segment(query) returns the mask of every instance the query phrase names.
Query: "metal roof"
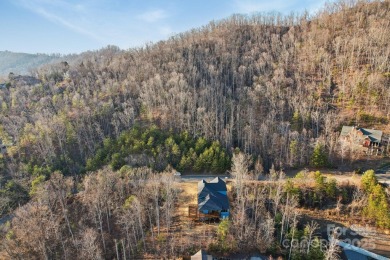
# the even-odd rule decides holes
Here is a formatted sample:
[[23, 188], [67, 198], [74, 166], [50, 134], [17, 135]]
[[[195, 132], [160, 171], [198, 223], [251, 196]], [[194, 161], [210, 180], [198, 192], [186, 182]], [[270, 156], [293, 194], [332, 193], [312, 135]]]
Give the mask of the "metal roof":
[[229, 208], [229, 204], [227, 196], [222, 194], [221, 193], [210, 190], [205, 187], [203, 192], [199, 195], [198, 200], [198, 209], [200, 210], [219, 211], [224, 210], [228, 210]]
[[343, 126], [341, 132], [341, 136], [346, 136], [355, 128], [352, 126]]
[[209, 182], [203, 180], [198, 183], [198, 209], [204, 211], [202, 210], [216, 211], [229, 210], [229, 203], [227, 195], [222, 193], [227, 191], [226, 184], [223, 180], [217, 177], [213, 180]]
[[364, 128], [357, 128], [353, 126], [343, 126], [341, 132], [341, 136], [343, 137], [349, 135], [353, 129], [355, 129], [361, 132], [363, 135], [364, 136], [368, 138], [373, 142], [381, 143], [383, 132], [379, 130]]
[[200, 181], [198, 184], [198, 195], [202, 190], [206, 185], [209, 189], [211, 189], [215, 191], [227, 191], [226, 184], [221, 178], [217, 177], [215, 178], [209, 182], [207, 182], [204, 180]]
[[202, 249], [198, 251], [195, 255], [191, 256], [191, 260], [212, 260], [213, 258], [212, 256], [207, 254], [205, 250]]

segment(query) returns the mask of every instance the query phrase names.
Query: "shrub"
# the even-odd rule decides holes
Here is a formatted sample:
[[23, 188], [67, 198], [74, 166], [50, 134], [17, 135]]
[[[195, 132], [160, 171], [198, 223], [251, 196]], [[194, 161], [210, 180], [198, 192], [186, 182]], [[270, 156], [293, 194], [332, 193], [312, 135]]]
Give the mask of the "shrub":
[[363, 210], [363, 214], [370, 218], [375, 220], [376, 224], [380, 227], [385, 228], [390, 228], [390, 209], [388, 199], [385, 191], [383, 187], [378, 183], [377, 179], [373, 170], [367, 170], [363, 175], [361, 179], [361, 183], [363, 190], [369, 195], [367, 205]]
[[362, 175], [361, 179], [361, 183], [362, 187], [365, 192], [370, 193], [372, 188], [378, 183], [377, 180], [377, 179], [373, 170], [368, 170]]
[[311, 165], [318, 168], [323, 167], [329, 166], [328, 157], [327, 158], [325, 147], [321, 144], [317, 144], [314, 149], [311, 159]]

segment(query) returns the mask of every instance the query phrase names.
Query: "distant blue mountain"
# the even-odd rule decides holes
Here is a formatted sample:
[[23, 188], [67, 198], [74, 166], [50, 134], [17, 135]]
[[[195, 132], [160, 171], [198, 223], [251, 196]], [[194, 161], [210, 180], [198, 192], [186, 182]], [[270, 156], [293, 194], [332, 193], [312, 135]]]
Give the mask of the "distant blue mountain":
[[56, 54], [57, 55], [51, 54], [53, 55], [43, 54], [36, 54], [18, 53], [7, 51], [0, 51], [0, 76], [5, 76], [12, 72], [16, 74], [28, 74], [29, 70], [43, 65], [59, 61], [64, 59], [66, 57]]

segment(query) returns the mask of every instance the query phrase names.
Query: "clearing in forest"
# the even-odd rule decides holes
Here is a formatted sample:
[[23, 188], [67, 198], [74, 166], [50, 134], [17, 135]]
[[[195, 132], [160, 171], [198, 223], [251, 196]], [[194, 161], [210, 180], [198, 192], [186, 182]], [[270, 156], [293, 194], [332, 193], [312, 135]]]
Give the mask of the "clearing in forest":
[[208, 244], [215, 240], [218, 224], [214, 222], [201, 222], [191, 218], [188, 215], [188, 209], [189, 205], [197, 205], [197, 193], [198, 185], [197, 187], [198, 180], [190, 180], [192, 181], [178, 182], [176, 184], [179, 191], [177, 205], [177, 210], [176, 214], [175, 219], [178, 224], [177, 227], [178, 227], [176, 235], [177, 237], [177, 246], [179, 246], [184, 250], [187, 248], [191, 248], [196, 251], [202, 248], [207, 248]]

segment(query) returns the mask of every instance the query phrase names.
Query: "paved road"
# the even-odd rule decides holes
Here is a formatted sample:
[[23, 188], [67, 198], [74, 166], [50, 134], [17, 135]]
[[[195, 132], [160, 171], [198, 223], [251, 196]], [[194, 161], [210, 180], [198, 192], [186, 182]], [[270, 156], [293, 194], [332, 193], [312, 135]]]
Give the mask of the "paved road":
[[[184, 174], [186, 175], [176, 176], [177, 181], [189, 182], [190, 181], [199, 181], [203, 179], [207, 180], [205, 181], [210, 181], [216, 177], [219, 177], [224, 180], [231, 178], [229, 174], [212, 175], [208, 174], [204, 175], [198, 174]], [[357, 180], [356, 178], [357, 177], [352, 174], [330, 174], [326, 173], [325, 176], [333, 178], [340, 182], [346, 181], [350, 181], [353, 183], [359, 180], [360, 176]], [[378, 172], [377, 170], [376, 174], [378, 181], [382, 183], [387, 183], [385, 184], [390, 185], [390, 166], [384, 170], [382, 169]], [[258, 180], [263, 181], [268, 181], [266, 177], [264, 176], [260, 176]]]
[[1, 218], [0, 219], [0, 225], [2, 225], [6, 223], [8, 221], [12, 220], [13, 216], [14, 215], [6, 215]]
[[376, 174], [376, 176], [378, 180], [378, 182], [386, 184], [390, 186], [390, 173], [386, 173], [388, 174]]
[[379, 182], [384, 183], [388, 185], [390, 185], [390, 166], [387, 166], [377, 170], [376, 172], [376, 176]]
[[176, 176], [177, 179], [183, 181], [199, 181], [203, 179], [204, 179], [207, 181], [209, 181], [217, 177], [219, 177], [224, 180], [230, 177], [228, 174], [223, 174], [225, 175], [188, 175]]

